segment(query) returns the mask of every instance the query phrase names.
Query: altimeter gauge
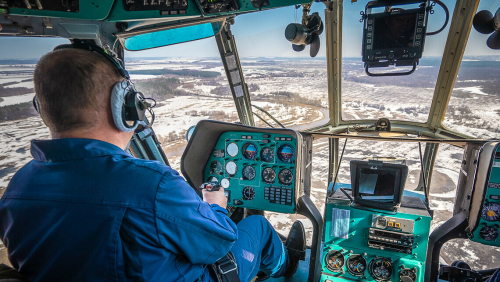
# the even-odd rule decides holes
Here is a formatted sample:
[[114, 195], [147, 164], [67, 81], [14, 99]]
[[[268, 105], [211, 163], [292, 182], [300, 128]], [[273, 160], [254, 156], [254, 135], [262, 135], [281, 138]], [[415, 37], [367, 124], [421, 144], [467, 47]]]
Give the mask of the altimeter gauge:
[[292, 184], [293, 178], [293, 173], [288, 169], [283, 169], [279, 172], [278, 177], [280, 184], [287, 185], [288, 185]]
[[256, 174], [256, 170], [251, 166], [245, 166], [242, 172], [243, 178], [243, 179], [248, 180], [253, 180], [255, 178]]
[[274, 150], [272, 148], [268, 147], [264, 147], [261, 151], [260, 155], [262, 160], [266, 162], [272, 162], [274, 159]]
[[276, 177], [276, 173], [273, 168], [267, 167], [262, 172], [262, 178], [264, 182], [269, 184], [274, 183]]

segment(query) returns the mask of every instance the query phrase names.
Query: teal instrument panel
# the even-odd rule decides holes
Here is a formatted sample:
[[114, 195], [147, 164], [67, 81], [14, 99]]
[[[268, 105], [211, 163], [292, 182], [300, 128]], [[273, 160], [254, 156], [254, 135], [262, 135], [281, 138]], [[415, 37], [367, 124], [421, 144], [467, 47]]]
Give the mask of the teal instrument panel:
[[424, 282], [424, 276], [427, 246], [431, 220], [430, 216], [406, 213], [389, 214], [383, 211], [355, 208], [350, 206], [348, 201], [342, 200], [333, 200], [326, 206], [325, 215], [324, 243], [321, 282], [342, 281], [412, 281]]
[[483, 244], [495, 246], [500, 246], [499, 230], [500, 226], [500, 146], [498, 146], [491, 167], [491, 171], [489, 179], [488, 179], [486, 195], [485, 194], [478, 227], [473, 231], [473, 235], [470, 239], [473, 241]]
[[219, 138], [206, 165], [204, 172], [204, 182], [218, 181], [225, 190], [229, 206], [241, 207], [285, 213], [295, 213], [298, 186], [297, 175], [297, 164], [300, 157], [300, 150], [297, 150], [297, 139], [289, 135], [262, 133], [238, 132], [224, 132]]

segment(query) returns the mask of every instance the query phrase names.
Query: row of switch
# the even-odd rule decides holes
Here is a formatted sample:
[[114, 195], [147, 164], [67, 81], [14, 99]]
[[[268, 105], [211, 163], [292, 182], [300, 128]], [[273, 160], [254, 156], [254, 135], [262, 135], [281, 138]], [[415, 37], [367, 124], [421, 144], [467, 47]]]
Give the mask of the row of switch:
[[293, 190], [289, 189], [285, 189], [270, 187], [265, 187], [264, 199], [270, 201], [270, 203], [280, 204], [285, 205], [292, 205], [292, 202]]
[[[372, 239], [383, 241], [394, 243], [396, 243], [401, 244], [402, 242], [397, 240], [384, 238], [382, 237], [380, 237], [369, 235], [369, 238]], [[409, 244], [405, 242], [404, 244], [406, 245]]]

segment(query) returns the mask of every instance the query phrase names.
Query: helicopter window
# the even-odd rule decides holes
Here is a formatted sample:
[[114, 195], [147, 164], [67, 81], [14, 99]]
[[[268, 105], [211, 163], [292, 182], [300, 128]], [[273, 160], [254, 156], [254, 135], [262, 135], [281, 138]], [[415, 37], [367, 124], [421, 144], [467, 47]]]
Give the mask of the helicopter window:
[[[425, 49], [416, 71], [411, 75], [391, 77], [371, 77], [367, 75], [361, 57], [361, 51], [363, 32], [363, 26], [359, 21], [361, 17], [344, 16], [343, 20], [342, 97], [342, 120], [378, 119], [384, 117], [393, 120], [404, 120], [425, 123], [428, 119], [431, 105], [442, 56], [448, 33], [449, 26], [440, 34], [426, 37]], [[428, 24], [428, 31], [438, 30], [443, 24], [445, 15], [442, 9], [435, 9], [435, 13], [430, 16]], [[364, 11], [364, 4], [355, 3], [351, 5], [344, 5], [344, 15], [350, 15], [359, 14], [359, 11]], [[395, 72], [408, 71], [412, 67], [386, 67], [379, 70], [385, 72]], [[374, 47], [392, 43], [380, 39], [389, 34], [382, 34], [374, 43]], [[454, 11], [455, 1], [447, 0], [443, 1], [448, 7], [450, 11]], [[412, 22], [405, 18], [399, 18], [397, 22]], [[371, 72], [378, 72], [377, 68], [372, 68]]]
[[[500, 89], [500, 82], [498, 79], [498, 75], [500, 68], [500, 54], [498, 50], [490, 49], [486, 44], [487, 40], [492, 34], [482, 34], [472, 28], [463, 59], [449, 104], [443, 125], [451, 129], [474, 137], [487, 139], [500, 137]], [[488, 10], [494, 13], [498, 8], [498, 1], [490, 0], [480, 2], [478, 11], [484, 10]]]
[[[155, 108], [155, 117], [154, 130], [172, 167], [180, 172], [180, 160], [187, 143], [186, 138], [187, 130], [201, 120], [208, 119], [227, 122], [237, 122], [239, 119], [228, 84], [223, 66], [220, 59], [214, 59], [218, 54], [214, 37], [186, 43], [178, 45], [136, 52], [126, 52], [125, 55], [127, 68], [136, 87], [140, 91], [147, 97], [153, 97], [159, 105]], [[205, 51], [197, 54], [204, 57], [195, 59], [183, 58], [189, 54], [188, 50], [194, 50], [201, 48]], [[167, 54], [170, 58], [161, 58]]]
[[[33, 72], [36, 63], [43, 54], [52, 50], [55, 46], [68, 43], [68, 39], [54, 38], [26, 38], [2, 37], [0, 45], [0, 126], [2, 130], [0, 141], [3, 145], [0, 150], [0, 196], [1, 198], [11, 178], [18, 170], [32, 159], [30, 152], [30, 143], [32, 139], [49, 139], [51, 134], [33, 107], [32, 100], [34, 95]], [[7, 255], [7, 250], [0, 240], [0, 263], [10, 265]]]
[[[285, 39], [284, 33], [288, 24], [301, 22], [302, 10], [292, 6], [255, 13], [245, 14], [236, 17], [235, 22], [231, 29], [236, 41], [241, 62], [245, 77], [245, 81], [248, 85], [253, 108], [255, 125], [259, 127], [270, 127], [259, 116], [272, 126], [281, 127], [256, 106], [266, 111], [278, 120], [283, 126], [296, 130], [301, 130], [325, 124], [329, 121], [328, 108], [328, 91], [325, 34], [320, 35], [321, 46], [318, 55], [314, 58], [310, 57], [309, 47], [305, 47], [304, 51], [297, 52], [292, 49], [292, 44]], [[313, 5], [310, 13], [318, 12], [324, 21], [324, 5], [318, 3]], [[250, 31], [247, 26], [253, 26]]]
[[[304, 51], [297, 52], [292, 49], [292, 44], [286, 40], [284, 35], [287, 25], [291, 23], [300, 23], [303, 9], [295, 9], [294, 6], [240, 15], [235, 18], [235, 24], [231, 26], [232, 33], [235, 38], [244, 74], [245, 81], [248, 85], [252, 104], [268, 112], [286, 127], [296, 130], [301, 130], [325, 124], [329, 121], [328, 109], [328, 90], [325, 33], [320, 35], [321, 46], [319, 53], [315, 58], [311, 58], [309, 51], [310, 47], [306, 47]], [[328, 174], [328, 140], [324, 139], [313, 140], [313, 150], [311, 194], [311, 198], [322, 214], [324, 210], [324, 200], [326, 193]], [[266, 211], [265, 215], [280, 234], [287, 234], [295, 220], [296, 216]], [[299, 215], [306, 229], [307, 244], [311, 244], [313, 226], [310, 221]], [[277, 128], [281, 127], [262, 111], [253, 106], [253, 112], [264, 119], [268, 123]], [[324, 21], [324, 5], [316, 2], [312, 7], [311, 13], [318, 12]], [[270, 127], [255, 115], [254, 119], [256, 127]], [[249, 31], [248, 26], [253, 26]]]

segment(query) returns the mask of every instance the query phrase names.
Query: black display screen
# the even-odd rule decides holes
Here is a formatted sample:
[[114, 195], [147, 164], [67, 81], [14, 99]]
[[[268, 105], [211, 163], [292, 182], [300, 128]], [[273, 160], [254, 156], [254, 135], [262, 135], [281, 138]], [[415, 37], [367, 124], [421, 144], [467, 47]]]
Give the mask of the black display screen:
[[351, 183], [352, 193], [354, 197], [354, 203], [366, 206], [372, 206], [384, 209], [392, 209], [401, 203], [404, 187], [408, 173], [408, 169], [407, 165], [389, 163], [385, 163], [378, 161], [360, 161], [354, 160], [350, 162], [351, 176]]
[[411, 14], [400, 14], [377, 17], [374, 20], [374, 35], [373, 50], [402, 48], [409, 47], [413, 47], [414, 38], [417, 13], [413, 13]]
[[359, 195], [361, 199], [379, 201], [389, 202], [393, 202], [396, 189], [399, 190], [396, 180], [398, 178], [398, 174], [397, 170], [392, 169], [388, 170], [382, 170], [366, 168], [358, 168], [359, 182]]

